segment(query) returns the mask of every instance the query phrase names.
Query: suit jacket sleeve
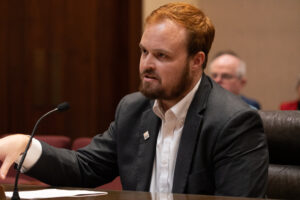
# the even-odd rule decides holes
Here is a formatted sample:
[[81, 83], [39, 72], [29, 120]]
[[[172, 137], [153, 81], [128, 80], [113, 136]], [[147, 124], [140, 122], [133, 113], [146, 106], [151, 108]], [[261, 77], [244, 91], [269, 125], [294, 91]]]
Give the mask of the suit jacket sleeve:
[[[112, 181], [119, 173], [117, 161], [116, 142], [116, 134], [115, 132], [116, 122], [112, 122], [107, 131], [102, 134], [99, 134], [95, 136], [89, 145], [77, 151], [72, 151], [67, 149], [57, 148], [54, 147], [42, 142], [42, 154], [40, 158], [37, 162], [26, 174], [36, 178], [48, 184], [56, 186], [86, 187], [95, 187]], [[116, 119], [118, 118], [119, 108], [121, 107], [122, 101], [121, 101], [117, 109], [116, 115]]]

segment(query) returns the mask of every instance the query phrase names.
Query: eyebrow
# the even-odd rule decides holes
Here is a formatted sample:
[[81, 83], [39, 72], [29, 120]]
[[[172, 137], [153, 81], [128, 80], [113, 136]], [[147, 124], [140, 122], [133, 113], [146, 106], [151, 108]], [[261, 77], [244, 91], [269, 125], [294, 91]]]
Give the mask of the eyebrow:
[[[162, 49], [156, 48], [158, 49], [153, 49], [150, 51], [157, 52], [161, 52], [169, 55], [172, 54], [170, 51]], [[148, 48], [144, 47], [140, 42], [139, 47], [143, 49], [147, 49]]]

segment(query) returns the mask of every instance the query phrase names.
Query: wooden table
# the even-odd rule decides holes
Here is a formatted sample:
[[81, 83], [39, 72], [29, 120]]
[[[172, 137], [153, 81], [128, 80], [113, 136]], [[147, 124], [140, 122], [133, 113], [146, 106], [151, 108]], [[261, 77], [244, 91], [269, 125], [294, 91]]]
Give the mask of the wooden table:
[[[106, 195], [91, 196], [81, 197], [67, 197], [53, 198], [49, 198], [47, 199], [68, 200], [72, 199], [81, 200], [240, 200], [253, 200], [254, 198], [229, 197], [217, 196], [200, 195], [184, 194], [175, 194], [153, 193], [147, 192], [125, 191], [108, 191], [107, 189], [108, 194]], [[20, 185], [19, 190], [20, 191], [49, 188], [50, 187], [40, 186]], [[5, 191], [12, 191], [14, 186], [10, 185], [3, 184]], [[77, 188], [60, 188], [63, 189], [79, 189]], [[86, 189], [89, 190], [94, 190], [92, 189]]]

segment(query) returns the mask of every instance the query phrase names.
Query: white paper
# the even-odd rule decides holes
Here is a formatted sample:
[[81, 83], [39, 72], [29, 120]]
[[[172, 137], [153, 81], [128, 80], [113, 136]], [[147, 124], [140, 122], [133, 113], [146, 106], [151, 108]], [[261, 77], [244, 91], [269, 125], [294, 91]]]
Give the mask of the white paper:
[[[108, 193], [106, 192], [99, 191], [79, 190], [74, 190], [54, 189], [43, 189], [41, 190], [37, 190], [23, 191], [19, 191], [19, 195], [21, 199], [27, 199], [42, 198], [46, 198], [65, 197], [74, 197], [79, 196], [77, 197], [88, 196], [105, 195]], [[11, 198], [13, 193], [14, 192], [5, 192], [6, 197], [7, 197]]]

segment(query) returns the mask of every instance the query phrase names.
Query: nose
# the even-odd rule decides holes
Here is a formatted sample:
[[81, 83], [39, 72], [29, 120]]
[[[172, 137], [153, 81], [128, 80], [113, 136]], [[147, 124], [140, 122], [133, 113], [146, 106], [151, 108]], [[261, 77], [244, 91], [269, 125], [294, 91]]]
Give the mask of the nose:
[[148, 69], [154, 69], [155, 67], [153, 56], [150, 54], [146, 54], [148, 55], [141, 55], [140, 60], [140, 72], [142, 72]]
[[219, 84], [222, 82], [222, 79], [220, 75], [218, 75], [214, 77], [214, 81]]

